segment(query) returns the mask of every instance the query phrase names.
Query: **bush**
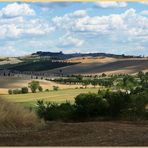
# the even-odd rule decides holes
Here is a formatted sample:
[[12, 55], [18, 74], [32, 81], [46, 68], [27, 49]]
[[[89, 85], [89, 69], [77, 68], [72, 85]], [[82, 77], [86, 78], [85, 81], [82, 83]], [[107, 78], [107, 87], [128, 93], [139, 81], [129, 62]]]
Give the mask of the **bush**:
[[119, 92], [121, 91], [115, 92], [108, 92], [110, 91], [106, 92], [105, 97], [106, 98], [108, 103], [109, 103], [108, 111], [108, 115], [112, 117], [118, 117], [124, 112], [128, 109], [130, 102], [131, 104], [130, 95], [124, 92]]
[[9, 89], [8, 92], [8, 94], [13, 94], [13, 93], [12, 89]]
[[18, 89], [14, 89], [13, 92], [13, 94], [22, 94], [22, 91]]
[[49, 102], [43, 103], [45, 102], [41, 100], [37, 102], [37, 113], [39, 117], [44, 119], [45, 120], [75, 120], [90, 119], [96, 117], [109, 117], [113, 119], [120, 119], [118, 118], [127, 119], [148, 119], [148, 92], [146, 91], [141, 92], [137, 91], [137, 95], [135, 92], [131, 94], [126, 93], [128, 92], [123, 92], [119, 91], [117, 92], [103, 91], [99, 90], [98, 94], [92, 93], [84, 94], [80, 94], [75, 98], [75, 102], [74, 104], [70, 104], [69, 102], [58, 104]]
[[45, 92], [49, 92], [49, 89], [45, 89]]
[[22, 93], [23, 94], [29, 93], [28, 92], [28, 88], [26, 87], [22, 87], [21, 91]]
[[37, 113], [39, 117], [44, 119], [45, 121], [49, 120], [47, 121], [58, 120], [64, 120], [71, 119], [73, 116], [74, 110], [74, 106], [69, 103], [70, 102], [63, 103], [59, 105], [55, 103], [47, 102], [46, 103], [42, 100], [38, 100], [37, 103]]
[[75, 103], [76, 107], [77, 116], [84, 117], [82, 118], [91, 117], [102, 116], [106, 114], [107, 109], [108, 105], [107, 100], [103, 98], [98, 95], [93, 93], [88, 93], [90, 94], [82, 94], [78, 95], [75, 99]]
[[131, 97], [131, 101], [130, 108], [127, 113], [130, 119], [148, 119], [148, 107], [147, 109], [148, 101], [148, 93], [144, 92], [141, 93], [132, 95]]
[[56, 91], [60, 90], [59, 89], [59, 87], [57, 86], [53, 86], [53, 90]]
[[43, 89], [40, 85], [38, 88], [39, 92], [42, 92], [43, 90]]

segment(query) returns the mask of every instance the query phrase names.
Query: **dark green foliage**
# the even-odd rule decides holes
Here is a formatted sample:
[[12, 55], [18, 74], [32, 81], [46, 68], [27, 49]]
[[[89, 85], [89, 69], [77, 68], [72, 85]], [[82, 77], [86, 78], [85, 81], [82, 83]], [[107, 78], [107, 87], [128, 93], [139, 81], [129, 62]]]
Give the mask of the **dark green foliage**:
[[13, 93], [12, 89], [9, 89], [8, 92], [8, 94], [13, 94]]
[[49, 89], [45, 89], [45, 92], [49, 92]]
[[39, 87], [40, 86], [38, 81], [33, 81], [29, 83], [28, 86], [31, 90], [33, 92], [31, 93], [36, 93], [36, 91]]
[[106, 77], [107, 75], [104, 73], [102, 73], [102, 77]]
[[89, 117], [93, 117], [105, 115], [108, 105], [107, 101], [105, 101], [107, 100], [94, 93], [89, 93], [87, 94], [82, 94], [78, 95], [75, 99], [75, 103], [77, 114], [77, 116], [79, 116], [83, 118]]
[[110, 91], [106, 92], [105, 97], [107, 100], [109, 104], [108, 110], [108, 114], [112, 117], [119, 117], [123, 112], [127, 110], [131, 101], [130, 99], [130, 95], [124, 92], [119, 92], [121, 91], [117, 92], [108, 92]]
[[148, 119], [148, 107], [147, 109], [148, 101], [148, 93], [146, 92], [142, 92], [142, 93], [131, 95], [131, 102], [130, 107], [127, 113], [128, 113], [128, 116], [133, 119], [141, 118], [142, 119]]
[[43, 90], [43, 89], [40, 85], [38, 88], [39, 92], [42, 92]]
[[28, 88], [27, 87], [23, 87], [21, 88], [22, 94], [24, 94], [28, 93]]
[[13, 94], [22, 94], [22, 91], [18, 89], [14, 89], [13, 92]]
[[37, 104], [37, 112], [40, 118], [42, 118], [45, 120], [74, 120], [91, 119], [95, 117], [104, 117], [102, 118], [109, 117], [115, 119], [124, 118], [132, 120], [143, 119], [148, 119], [148, 92], [143, 92], [136, 94], [129, 94], [126, 92], [119, 92], [121, 91], [116, 92], [112, 92], [108, 91], [104, 92], [99, 91], [99, 93], [98, 94], [92, 93], [84, 94], [80, 94], [75, 98], [75, 102], [74, 104], [70, 104], [69, 102], [59, 104], [53, 103], [45, 103], [42, 101], [38, 101]]
[[53, 86], [53, 90], [56, 91], [60, 90], [59, 89], [59, 87], [57, 86]]
[[41, 59], [43, 60], [33, 60], [21, 63], [11, 65], [11, 67], [9, 69], [21, 71], [23, 72], [24, 71], [39, 71], [48, 70], [61, 67], [72, 65], [77, 64], [77, 63], [60, 62], [56, 61], [58, 62], [54, 62], [50, 60], [45, 60]]
[[59, 105], [55, 103], [48, 102], [48, 103], [46, 102], [45, 104], [43, 100], [38, 100], [37, 103], [37, 113], [39, 117], [44, 119], [45, 121], [49, 120], [47, 121], [58, 120], [65, 120], [70, 119], [72, 118], [75, 111], [74, 110], [74, 105], [71, 105], [69, 102], [63, 103]]

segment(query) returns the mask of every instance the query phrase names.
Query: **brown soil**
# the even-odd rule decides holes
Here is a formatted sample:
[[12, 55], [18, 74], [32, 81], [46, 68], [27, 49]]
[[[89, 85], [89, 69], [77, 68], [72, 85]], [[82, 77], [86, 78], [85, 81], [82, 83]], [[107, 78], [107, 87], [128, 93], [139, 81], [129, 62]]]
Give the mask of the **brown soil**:
[[70, 66], [59, 68], [51, 70], [48, 71], [49, 74], [52, 74], [59, 73], [60, 68], [61, 69], [63, 74], [100, 74], [104, 73], [109, 74], [114, 74], [121, 73], [134, 74], [140, 71], [147, 71], [148, 69], [148, 60], [147, 58], [144, 58], [140, 59], [120, 59], [115, 61], [103, 63], [99, 62], [93, 63], [82, 63]]
[[148, 126], [147, 124], [139, 123], [118, 122], [117, 121], [111, 122], [109, 121], [105, 122], [101, 121], [103, 122], [88, 122], [74, 123], [70, 123], [52, 122], [47, 125], [49, 126], [42, 128], [44, 129], [28, 131], [27, 130], [21, 131], [10, 131], [0, 132], [0, 145], [3, 146], [148, 146]]

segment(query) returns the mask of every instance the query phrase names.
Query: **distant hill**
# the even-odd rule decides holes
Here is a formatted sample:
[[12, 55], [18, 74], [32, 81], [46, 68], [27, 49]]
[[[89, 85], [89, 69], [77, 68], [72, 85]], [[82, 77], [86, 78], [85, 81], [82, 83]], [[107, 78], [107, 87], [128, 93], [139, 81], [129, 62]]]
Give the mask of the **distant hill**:
[[52, 58], [50, 59], [55, 59], [62, 60], [78, 57], [84, 57], [88, 56], [95, 57], [100, 57], [98, 56], [102, 57], [106, 57], [119, 58], [141, 58], [141, 56], [123, 55], [125, 54], [120, 55], [105, 53], [76, 53], [64, 54], [62, 51], [58, 52], [47, 52], [39, 51], [37, 52], [32, 54], [32, 56], [48, 57]]

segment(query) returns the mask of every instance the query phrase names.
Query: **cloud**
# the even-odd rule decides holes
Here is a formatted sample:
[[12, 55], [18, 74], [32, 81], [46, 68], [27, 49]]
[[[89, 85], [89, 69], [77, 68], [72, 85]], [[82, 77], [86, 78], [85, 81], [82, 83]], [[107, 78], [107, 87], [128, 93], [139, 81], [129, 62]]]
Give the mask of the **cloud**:
[[0, 22], [0, 31], [1, 29], [0, 37], [1, 41], [3, 39], [19, 39], [24, 37], [25, 38], [34, 37], [38, 36], [45, 35], [53, 31], [54, 29], [54, 27], [52, 26], [47, 22], [43, 20], [37, 19], [38, 18], [30, 20], [29, 20], [22, 17], [16, 17], [18, 18], [6, 19], [1, 19]]
[[33, 16], [35, 15], [35, 11], [33, 9], [32, 10], [28, 4], [23, 3], [17, 4], [19, 3], [13, 3], [11, 4], [10, 4], [3, 8], [2, 9], [0, 12], [1, 14], [1, 16], [9, 18], [13, 17], [26, 16]]
[[95, 7], [106, 8], [113, 8], [122, 7], [126, 7], [127, 5], [127, 3], [125, 2], [95, 2], [94, 5], [95, 3]]
[[37, 2], [39, 3], [35, 3], [40, 7], [45, 8], [54, 8], [61, 7], [65, 7], [69, 6], [70, 2]]
[[139, 13], [142, 15], [148, 15], [148, 10], [144, 10]]
[[27, 52], [23, 51], [25, 50], [21, 50], [17, 48], [15, 47], [17, 46], [7, 45], [2, 45], [4, 46], [0, 46], [0, 50], [1, 56], [7, 56], [11, 57], [9, 56], [13, 57], [23, 55], [27, 55]]
[[[39, 18], [37, 17], [39, 16], [35, 16], [35, 12], [33, 9], [32, 10], [28, 4], [23, 3], [17, 4], [19, 3], [11, 3], [13, 4], [9, 4], [5, 7], [0, 10], [1, 14], [0, 21], [0, 28], [1, 32], [0, 35], [0, 40], [13, 40], [17, 39], [35, 37], [40, 36], [48, 34], [53, 31], [54, 31], [54, 26], [51, 26], [49, 22], [46, 20]], [[29, 15], [31, 18], [30, 20], [28, 17]]]
[[113, 14], [105, 16], [89, 16], [85, 11], [85, 15], [75, 16], [76, 12], [66, 14], [63, 16], [53, 18], [53, 23], [57, 29], [59, 29], [63, 30], [68, 33], [72, 34], [77, 38], [82, 38], [83, 40], [87, 40], [89, 43], [91, 39], [96, 40], [100, 40], [101, 38], [111, 43], [122, 44], [138, 42], [144, 45], [148, 38], [148, 25], [147, 27], [148, 22], [148, 18], [141, 15], [137, 13], [135, 9], [131, 8], [120, 14]]
[[56, 46], [64, 48], [71, 47], [79, 47], [83, 45], [84, 41], [74, 37], [72, 35], [69, 34], [65, 35], [59, 39], [58, 45]]
[[148, 5], [148, 2], [138, 2], [145, 5]]

